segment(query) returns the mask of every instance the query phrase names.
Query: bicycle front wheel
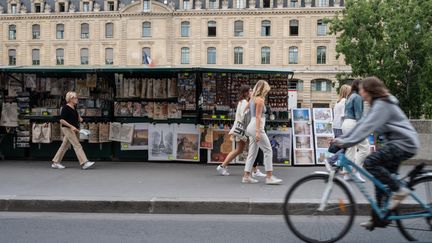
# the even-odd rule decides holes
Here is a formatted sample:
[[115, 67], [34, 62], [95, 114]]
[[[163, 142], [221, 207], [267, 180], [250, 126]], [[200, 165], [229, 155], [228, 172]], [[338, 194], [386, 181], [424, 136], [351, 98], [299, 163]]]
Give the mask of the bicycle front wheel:
[[[415, 241], [430, 242], [432, 239], [432, 216], [427, 217], [413, 218], [409, 219], [397, 220], [397, 225], [400, 231], [407, 240], [411, 241]], [[420, 199], [431, 207], [432, 205], [432, 176], [428, 176], [420, 179], [414, 183], [413, 187], [417, 195]], [[427, 213], [423, 206], [413, 199], [408, 197], [397, 209], [396, 214], [401, 216], [405, 215], [414, 214]]]
[[315, 174], [305, 177], [296, 182], [290, 189], [286, 196], [284, 206], [284, 215], [289, 228], [300, 239], [307, 242], [334, 242], [341, 239], [349, 230], [352, 226], [354, 217], [356, 212], [355, 203], [351, 193], [343, 183], [335, 179], [333, 186], [327, 201], [327, 205], [324, 210], [319, 212], [320, 202], [328, 182], [329, 175], [323, 174]]

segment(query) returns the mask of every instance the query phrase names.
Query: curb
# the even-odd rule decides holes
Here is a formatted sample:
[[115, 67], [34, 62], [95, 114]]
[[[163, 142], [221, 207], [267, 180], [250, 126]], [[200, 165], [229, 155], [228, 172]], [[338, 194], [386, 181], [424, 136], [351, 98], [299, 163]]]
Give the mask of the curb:
[[[270, 215], [283, 215], [283, 203], [277, 202], [230, 201], [214, 201], [196, 200], [192, 201], [178, 200], [154, 199], [146, 201], [117, 201], [87, 200], [56, 200], [0, 199], [0, 211], [25, 212], [65, 212], [88, 213], [131, 213], [154, 214], [215, 214]], [[368, 203], [357, 203], [357, 215], [370, 215], [370, 207]], [[310, 208], [311, 204], [302, 203], [293, 203], [290, 207], [300, 211], [303, 209]], [[331, 215], [342, 215], [343, 213], [332, 212]], [[329, 207], [335, 206], [337, 209], [337, 204], [329, 204]], [[403, 207], [408, 207], [413, 206], [405, 203]]]

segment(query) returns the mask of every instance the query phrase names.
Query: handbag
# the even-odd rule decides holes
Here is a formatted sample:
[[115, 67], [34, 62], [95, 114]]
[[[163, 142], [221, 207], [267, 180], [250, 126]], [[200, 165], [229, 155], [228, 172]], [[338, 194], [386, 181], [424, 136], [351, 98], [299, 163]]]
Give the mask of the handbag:
[[242, 137], [245, 137], [246, 135], [246, 130], [250, 122], [251, 118], [250, 110], [247, 110], [243, 115], [240, 120], [241, 121], [235, 121], [232, 131], [234, 135]]

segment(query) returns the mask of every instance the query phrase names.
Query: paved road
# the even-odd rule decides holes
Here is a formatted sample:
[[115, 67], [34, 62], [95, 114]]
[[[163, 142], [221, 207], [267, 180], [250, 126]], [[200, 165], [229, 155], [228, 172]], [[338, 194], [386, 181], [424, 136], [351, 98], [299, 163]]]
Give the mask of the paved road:
[[[72, 242], [84, 242], [88, 243], [99, 242], [109, 243], [114, 242], [125, 242], [129, 243], [140, 242], [150, 243], [154, 242], [161, 243], [182, 242], [186, 243], [197, 242], [201, 243], [208, 242], [241, 242], [256, 243], [269, 242], [273, 243], [282, 242], [294, 243], [299, 241], [287, 228], [282, 216], [238, 215], [157, 215], [135, 214], [95, 214], [65, 213], [22, 213], [0, 212], [0, 243], [24, 243], [41, 242], [45, 243]], [[396, 228], [382, 229], [369, 232], [356, 225], [367, 217], [357, 217], [354, 226], [341, 242], [375, 242], [386, 243], [405, 242]]]

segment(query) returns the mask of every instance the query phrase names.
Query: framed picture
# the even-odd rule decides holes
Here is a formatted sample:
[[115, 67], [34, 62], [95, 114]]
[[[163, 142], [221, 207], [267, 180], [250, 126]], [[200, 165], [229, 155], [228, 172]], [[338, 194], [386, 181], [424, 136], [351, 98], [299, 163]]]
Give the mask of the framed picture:
[[331, 136], [316, 136], [316, 148], [319, 149], [319, 148], [324, 149], [328, 149], [330, 146], [330, 144], [333, 139], [333, 137]]
[[295, 149], [313, 149], [312, 144], [312, 140], [311, 136], [294, 136], [294, 143]]
[[312, 124], [312, 118], [310, 113], [310, 109], [306, 108], [296, 108], [291, 110], [291, 115], [293, 122], [293, 126], [292, 130], [293, 136], [294, 158], [294, 165], [315, 165], [314, 158], [315, 158], [314, 151], [313, 141]]
[[174, 159], [182, 161], [200, 161], [199, 145], [200, 143], [200, 134], [197, 127], [191, 124], [184, 124], [182, 125], [177, 125], [174, 129], [175, 132], [174, 137], [175, 146], [174, 147]]
[[273, 158], [273, 162], [276, 166], [276, 164], [281, 165], [291, 165], [291, 154], [292, 156], [291, 150], [292, 146], [291, 131], [286, 131], [272, 130], [267, 132], [267, 134], [270, 140], [270, 143], [272, 147]]
[[173, 148], [174, 140], [173, 127], [168, 124], [153, 124], [149, 126], [148, 132], [149, 138], [149, 148], [148, 157], [150, 161], [161, 161], [174, 160]]
[[147, 150], [148, 148], [149, 135], [148, 130], [149, 124], [147, 123], [134, 123], [134, 130], [133, 134], [132, 141], [131, 143], [121, 143], [121, 150]]
[[229, 130], [221, 129], [213, 129], [213, 149], [209, 150], [208, 151], [208, 163], [222, 163], [225, 159], [228, 154], [234, 147], [234, 143], [230, 138], [229, 134]]
[[332, 110], [331, 108], [313, 108], [313, 119], [316, 123], [318, 121], [327, 122], [331, 122], [333, 121], [333, 117]]
[[297, 108], [292, 110], [292, 117], [294, 122], [303, 121], [309, 121], [311, 120], [310, 113], [310, 109], [308, 108]]
[[315, 164], [314, 160], [314, 156], [313, 152], [315, 152], [311, 149], [307, 150], [303, 149], [295, 149], [294, 163], [296, 165], [313, 165]]
[[294, 122], [294, 134], [297, 135], [312, 135], [312, 124], [311, 126], [310, 122], [305, 122], [301, 121], [303, 122]]
[[326, 135], [333, 136], [333, 130], [331, 122], [315, 122], [315, 134], [318, 135]]
[[329, 152], [327, 148], [323, 149], [317, 148], [316, 151], [316, 163], [319, 164], [324, 164], [324, 160], [332, 156], [333, 156], [333, 154]]

